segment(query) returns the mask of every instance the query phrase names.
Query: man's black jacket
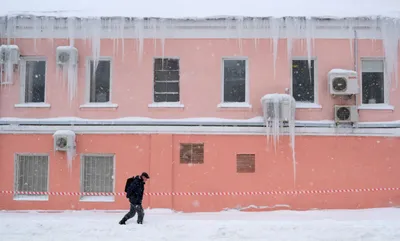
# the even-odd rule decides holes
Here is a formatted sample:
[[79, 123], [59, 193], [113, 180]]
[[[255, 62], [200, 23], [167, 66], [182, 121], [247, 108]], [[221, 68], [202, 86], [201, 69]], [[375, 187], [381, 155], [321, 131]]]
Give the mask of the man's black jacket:
[[145, 183], [140, 176], [136, 176], [129, 186], [127, 190], [127, 196], [129, 199], [130, 203], [131, 203], [134, 205], [141, 205], [142, 203], [144, 191], [144, 187]]

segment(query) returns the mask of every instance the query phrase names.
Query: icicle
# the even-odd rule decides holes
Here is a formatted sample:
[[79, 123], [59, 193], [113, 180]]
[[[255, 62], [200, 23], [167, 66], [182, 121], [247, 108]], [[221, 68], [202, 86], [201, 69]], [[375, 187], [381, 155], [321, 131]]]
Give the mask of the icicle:
[[385, 99], [389, 99], [389, 94], [391, 87], [391, 81], [394, 75], [396, 86], [397, 89], [398, 85], [398, 59], [399, 49], [400, 27], [400, 20], [396, 19], [391, 19], [387, 18], [385, 19], [381, 19], [380, 26], [382, 33], [383, 42], [385, 55], [385, 71], [388, 77], [388, 81], [386, 82], [387, 86], [387, 91], [384, 91]]
[[349, 37], [348, 36], [350, 50], [350, 54], [353, 61], [354, 59], [353, 42], [354, 40], [353, 23], [353, 21], [351, 20], [346, 20], [344, 28], [345, 27], [347, 28]]
[[244, 19], [242, 18], [236, 18], [235, 24], [235, 28], [237, 33], [237, 38], [239, 49], [241, 56], [243, 53], [243, 43], [242, 39], [244, 27]]
[[[292, 60], [293, 42], [293, 37], [297, 36], [296, 35], [296, 27], [294, 22], [292, 18], [286, 18], [285, 21], [285, 33], [287, 40], [287, 57], [289, 66], [293, 65], [292, 64]], [[290, 70], [292, 68], [288, 68], [290, 72]]]
[[273, 45], [273, 60], [274, 76], [274, 80], [276, 77], [276, 64], [278, 53], [278, 46], [280, 33], [281, 21], [280, 19], [272, 18], [271, 17], [269, 24], [270, 22], [270, 30], [272, 35]]
[[33, 29], [34, 35], [33, 39], [34, 43], [34, 52], [37, 53], [37, 38], [36, 33], [40, 33], [40, 31], [38, 31], [38, 22], [39, 18], [35, 16], [32, 17], [33, 25]]
[[161, 41], [162, 55], [162, 59], [164, 59], [165, 53], [165, 41], [167, 29], [167, 25], [165, 21], [166, 20], [162, 20], [158, 23], [160, 23]]
[[294, 176], [294, 186], [296, 183], [296, 170], [295, 147], [295, 105], [296, 107], [295, 99], [291, 95], [285, 94], [267, 94], [261, 98], [265, 125], [266, 127], [267, 141], [268, 143], [271, 135], [272, 135], [274, 143], [275, 151], [276, 152], [277, 145], [279, 142], [279, 136], [284, 133], [284, 121], [288, 122], [289, 131], [290, 139], [290, 144], [292, 151], [293, 166]]
[[156, 19], [152, 19], [150, 20], [151, 24], [151, 25], [153, 29], [153, 34], [155, 35], [153, 35], [154, 51], [155, 55], [157, 52], [157, 21]]
[[101, 43], [102, 22], [101, 18], [97, 18], [90, 21], [91, 37], [92, 61], [93, 60], [93, 75], [94, 77], [99, 61], [100, 57]]
[[307, 18], [306, 21], [306, 35], [307, 53], [307, 57], [309, 73], [310, 78], [310, 82], [312, 81], [311, 72], [311, 63], [312, 49], [311, 42], [314, 38], [314, 30], [313, 32], [314, 27], [314, 23], [312, 19], [311, 18]]
[[75, 18], [68, 18], [67, 26], [68, 28], [69, 41], [69, 45], [73, 47], [74, 46], [75, 34], [76, 27]]
[[138, 59], [139, 63], [141, 63], [143, 55], [143, 51], [144, 33], [144, 21], [143, 19], [139, 19], [135, 21], [134, 29], [135, 29], [136, 42], [136, 46], [137, 46], [136, 50], [138, 53]]

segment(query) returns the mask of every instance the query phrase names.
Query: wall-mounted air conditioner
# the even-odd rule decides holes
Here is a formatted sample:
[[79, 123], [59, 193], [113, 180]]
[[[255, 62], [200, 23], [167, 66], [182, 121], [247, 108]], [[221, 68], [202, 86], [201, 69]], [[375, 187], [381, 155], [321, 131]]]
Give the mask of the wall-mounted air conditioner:
[[19, 63], [20, 58], [20, 54], [19, 47], [16, 45], [1, 45], [0, 48], [0, 64], [9, 64], [14, 65]]
[[76, 149], [75, 133], [73, 131], [65, 130], [58, 130], [60, 131], [56, 131], [53, 135], [54, 141], [54, 150], [59, 151], [64, 151], [64, 152]]
[[75, 47], [69, 46], [58, 46], [56, 50], [56, 60], [58, 65], [62, 65], [69, 64], [76, 65], [78, 62], [78, 51]]
[[351, 70], [337, 69], [333, 69], [328, 73], [329, 89], [330, 94], [335, 95], [354, 95], [359, 93], [359, 87], [358, 83], [357, 72]]
[[358, 122], [358, 110], [356, 105], [335, 105], [334, 110], [335, 118], [335, 122], [338, 123], [353, 123]]

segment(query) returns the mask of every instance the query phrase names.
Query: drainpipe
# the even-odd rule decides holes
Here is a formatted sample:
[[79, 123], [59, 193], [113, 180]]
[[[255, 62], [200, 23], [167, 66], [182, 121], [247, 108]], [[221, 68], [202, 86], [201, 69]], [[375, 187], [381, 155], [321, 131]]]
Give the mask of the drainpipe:
[[[354, 29], [354, 43], [353, 52], [354, 62], [354, 71], [356, 71], [358, 76], [359, 78], [360, 76], [360, 74], [358, 72], [358, 40], [357, 31], [358, 30]], [[355, 103], [358, 108], [358, 98], [359, 98], [356, 94], [355, 99]], [[360, 78], [357, 79], [360, 80]], [[360, 87], [361, 89], [361, 84]], [[359, 82], [360, 84], [360, 81]]]

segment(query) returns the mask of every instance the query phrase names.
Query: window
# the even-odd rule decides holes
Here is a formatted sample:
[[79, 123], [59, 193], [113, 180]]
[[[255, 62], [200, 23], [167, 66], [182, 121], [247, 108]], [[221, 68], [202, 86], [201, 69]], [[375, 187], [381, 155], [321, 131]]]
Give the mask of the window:
[[46, 63], [46, 60], [38, 59], [33, 59], [27, 58], [22, 60], [21, 65], [22, 66], [20, 76], [21, 74], [21, 90], [23, 91], [22, 96], [22, 103], [44, 103], [45, 101]]
[[384, 91], [384, 64], [383, 60], [362, 60], [362, 104], [381, 104], [385, 103]]
[[254, 173], [255, 171], [255, 154], [237, 154], [236, 158], [237, 166], [237, 173]]
[[[81, 162], [81, 192], [109, 193], [114, 191], [114, 155], [82, 155]], [[111, 201], [115, 200], [113, 196], [95, 196], [85, 196], [80, 198], [81, 200], [94, 201], [100, 200]]]
[[246, 85], [247, 81], [247, 61], [243, 59], [242, 60], [228, 59], [224, 59], [223, 62], [223, 102], [227, 103], [228, 102], [247, 102], [246, 88], [247, 89]]
[[310, 66], [308, 60], [292, 60], [292, 93], [293, 97], [297, 102], [301, 102], [314, 103], [315, 101], [315, 89], [314, 85], [315, 81], [314, 65], [315, 60], [311, 60]]
[[90, 62], [90, 66], [89, 71], [90, 69], [89, 77], [90, 75], [89, 90], [89, 95], [88, 95], [90, 103], [101, 103], [110, 102], [111, 74], [111, 60], [99, 60], [97, 66], [94, 71], [94, 62], [92, 59]]
[[180, 88], [179, 84], [180, 78], [180, 74], [179, 59], [170, 58], [166, 58], [162, 59], [158, 58], [154, 60], [154, 102], [180, 102]]
[[188, 143], [186, 144], [181, 144], [180, 147], [180, 163], [183, 164], [200, 164], [204, 163], [204, 144], [202, 143]]
[[24, 193], [15, 195], [17, 199], [42, 200], [47, 200], [48, 195], [40, 192], [48, 192], [48, 175], [49, 163], [47, 155], [21, 154], [17, 154], [15, 160], [15, 192], [37, 192], [39, 193], [28, 194]]

